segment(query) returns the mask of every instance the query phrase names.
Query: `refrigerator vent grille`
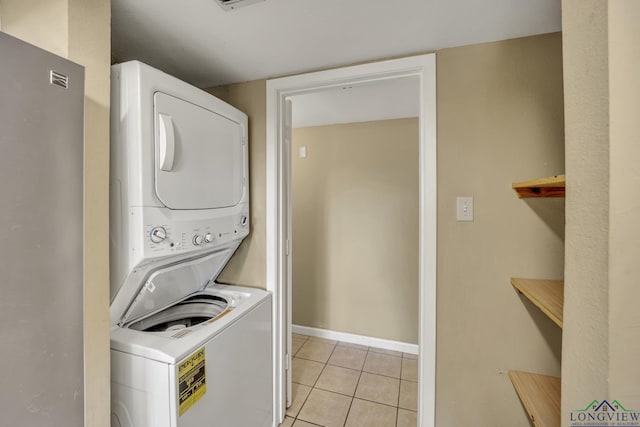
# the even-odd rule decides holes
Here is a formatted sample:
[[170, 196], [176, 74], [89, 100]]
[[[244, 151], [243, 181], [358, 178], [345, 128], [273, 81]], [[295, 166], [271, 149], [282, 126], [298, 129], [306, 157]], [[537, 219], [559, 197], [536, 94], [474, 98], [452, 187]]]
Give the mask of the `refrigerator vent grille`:
[[55, 85], [62, 87], [66, 89], [68, 88], [68, 78], [67, 76], [57, 72], [53, 70], [50, 70], [50, 84]]

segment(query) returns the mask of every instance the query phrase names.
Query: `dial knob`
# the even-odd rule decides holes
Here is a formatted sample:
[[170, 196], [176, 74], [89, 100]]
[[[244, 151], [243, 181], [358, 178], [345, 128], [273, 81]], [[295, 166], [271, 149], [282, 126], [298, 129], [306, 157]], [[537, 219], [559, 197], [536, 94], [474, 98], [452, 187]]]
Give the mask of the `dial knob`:
[[211, 233], [207, 233], [204, 237], [204, 242], [206, 243], [210, 243], [212, 242], [214, 238], [212, 234]]
[[202, 244], [203, 242], [203, 236], [199, 235], [195, 235], [193, 238], [193, 244], [196, 246], [198, 246]]
[[153, 243], [160, 243], [166, 239], [167, 235], [167, 233], [164, 227], [158, 226], [160, 227], [155, 227], [151, 230], [150, 234], [150, 238]]

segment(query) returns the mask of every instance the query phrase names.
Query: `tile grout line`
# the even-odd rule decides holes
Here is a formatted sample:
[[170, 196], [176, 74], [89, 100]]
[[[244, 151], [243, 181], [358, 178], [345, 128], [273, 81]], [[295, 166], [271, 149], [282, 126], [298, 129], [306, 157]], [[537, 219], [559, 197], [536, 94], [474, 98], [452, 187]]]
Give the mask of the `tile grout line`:
[[[309, 392], [304, 400], [300, 406], [300, 408], [297, 412], [295, 416], [296, 417], [290, 417], [293, 418], [292, 427], [294, 423], [295, 425], [295, 421], [298, 420], [298, 416], [307, 400], [313, 389], [313, 385], [309, 391]], [[310, 336], [308, 336], [297, 334], [301, 337], [305, 337], [303, 343], [293, 355], [292, 353], [292, 362], [295, 357], [295, 356], [309, 340]], [[287, 417], [286, 410], [288, 408], [285, 408], [285, 418]], [[293, 362], [291, 365], [291, 369], [293, 369]], [[305, 384], [295, 383], [300, 385], [304, 385]], [[292, 403], [294, 397], [292, 395]], [[292, 339], [293, 341], [293, 337], [292, 335]], [[308, 359], [304, 359], [302, 360], [306, 360]], [[293, 385], [293, 380], [292, 383]]]
[[[303, 344], [299, 347], [297, 351], [291, 355], [292, 360], [293, 359], [297, 353], [301, 350], [304, 345], [308, 341], [309, 337], [307, 337], [306, 339], [305, 337]], [[292, 338], [292, 343], [293, 341], [293, 336]]]
[[401, 385], [402, 383], [402, 379], [399, 379], [398, 386], [398, 393], [397, 406], [399, 409], [400, 399], [400, 395], [402, 387]]
[[[377, 375], [389, 378], [397, 379], [401, 379], [401, 374], [400, 372], [400, 376], [396, 377], [379, 373], [375, 372], [372, 372], [364, 370], [364, 365], [363, 367], [363, 371], [368, 373], [371, 374]], [[370, 350], [367, 355], [367, 358], [370, 352], [374, 354], [379, 355], [393, 357], [400, 358], [400, 363], [401, 371], [402, 373], [402, 357], [400, 357], [388, 354], [380, 353], [373, 351]], [[366, 358], [365, 360], [365, 366], [366, 364]]]
[[[379, 405], [384, 406], [391, 408], [398, 409], [398, 407], [396, 406], [385, 403], [380, 402], [360, 397], [355, 397], [354, 395], [354, 399], [356, 398], [360, 400]], [[406, 408], [402, 408], [400, 409], [404, 409]]]
[[[412, 383], [418, 383], [418, 381], [406, 380], [401, 379], [404, 371], [404, 359], [411, 360], [415, 359], [406, 358], [403, 353], [399, 356], [382, 352], [373, 351], [369, 346], [366, 351], [365, 349], [346, 346], [341, 346], [339, 341], [336, 341], [328, 358], [324, 363], [319, 361], [302, 357], [298, 357], [299, 359], [324, 364], [318, 376], [311, 387], [309, 393], [301, 405], [297, 415], [298, 416], [307, 402], [310, 395], [313, 390], [318, 390], [339, 395], [350, 398], [350, 402], [343, 426], [345, 427], [353, 404], [356, 397], [356, 393], [362, 378], [362, 374], [365, 373], [391, 379], [398, 380], [398, 395], [397, 406], [392, 405], [367, 399], [360, 399], [364, 401], [396, 409], [396, 414], [395, 421], [396, 427], [399, 422], [399, 408], [400, 392], [402, 385], [402, 381], [406, 381]], [[326, 390], [317, 386], [318, 381], [327, 368], [327, 366], [335, 367], [359, 372], [358, 379], [353, 395], [349, 395], [335, 391], [330, 390]], [[396, 377], [377, 373], [365, 371], [364, 367], [369, 354], [395, 357], [400, 359], [400, 376]], [[342, 366], [328, 363], [338, 347], [347, 348], [354, 348], [365, 352], [365, 357], [361, 369], [354, 369], [350, 367]], [[311, 337], [307, 336], [296, 354], [301, 350], [303, 346], [309, 342]], [[296, 420], [304, 421], [317, 426], [317, 424], [296, 417], [292, 417], [294, 424]]]
[[[350, 410], [353, 403], [354, 396], [352, 396], [351, 397], [351, 401], [350, 399], [349, 407], [345, 416], [345, 419], [343, 423], [343, 427], [346, 425], [346, 421], [347, 421]], [[326, 363], [325, 364], [325, 368], [323, 368], [323, 373], [326, 366], [332, 366], [334, 365], [329, 365], [328, 362], [338, 346], [338, 341], [337, 341], [335, 346]], [[318, 377], [318, 381], [322, 373], [322, 371], [321, 373]], [[354, 395], [355, 395], [355, 389], [354, 391]], [[317, 385], [317, 380], [316, 383]], [[315, 389], [315, 384], [314, 387]], [[357, 384], [356, 387], [357, 389]]]
[[[361, 368], [360, 372], [354, 393], [351, 399], [351, 400], [348, 411], [343, 424], [343, 427], [346, 427], [346, 425], [352, 406], [354, 401], [356, 397], [357, 390], [362, 376], [362, 370]], [[363, 361], [363, 365], [362, 368], [364, 368], [364, 364], [366, 360], [366, 354], [365, 357], [365, 361]], [[368, 353], [369, 349], [368, 351], [367, 349], [367, 355]]]
[[[364, 372], [373, 375], [375, 375], [391, 379], [402, 380], [401, 378], [399, 377], [391, 376], [378, 373], [374, 372], [366, 371], [362, 369], [361, 372]], [[357, 369], [350, 368], [343, 366], [326, 363], [327, 365], [346, 369], [356, 370]], [[317, 362], [317, 363], [321, 363], [323, 362], [318, 362], [310, 359], [306, 359], [299, 357], [298, 356], [299, 359]], [[403, 380], [404, 381], [410, 382], [417, 383], [417, 381], [407, 380]]]
[[[314, 389], [316, 389], [316, 385], [320, 377], [326, 368], [327, 364], [326, 362], [325, 362], [322, 369], [318, 375], [318, 376], [311, 387], [311, 389], [305, 400], [300, 407], [300, 409], [296, 415], [294, 422], [299, 419], [298, 417], [302, 411], [303, 408]], [[337, 342], [327, 360], [328, 361], [335, 350], [336, 346], [337, 348]], [[301, 421], [308, 422], [310, 421], [302, 420]], [[323, 390], [318, 388], [318, 390], [320, 390], [325, 391]], [[309, 360], [307, 359], [302, 359], [305, 360]], [[317, 362], [320, 363], [322, 362]]]
[[401, 362], [400, 377], [398, 393], [398, 398], [396, 412], [396, 427], [397, 427], [399, 419], [399, 413], [400, 405], [399, 407], [400, 401], [400, 396], [402, 388], [402, 379], [404, 367], [404, 357], [402, 357]]
[[[301, 405], [299, 410], [296, 415], [294, 422], [299, 419], [298, 417], [302, 411], [303, 408], [310, 396], [314, 389], [316, 389], [315, 384], [316, 386], [317, 382], [324, 371], [325, 367], [326, 369], [326, 364], [324, 364], [324, 365], [318, 376], [311, 387], [308, 394], [304, 401]], [[301, 420], [307, 422], [309, 421], [303, 420]], [[302, 359], [305, 360], [307, 359]]]
[[[294, 424], [298, 417], [298, 416], [302, 410], [302, 409], [304, 405], [307, 401], [315, 385], [321, 374], [324, 370], [326, 363], [325, 365], [318, 376], [318, 377], [314, 383], [311, 387], [306, 397], [300, 406], [300, 408], [296, 414], [294, 418]], [[296, 353], [296, 355], [309, 340], [308, 336], [304, 344], [300, 347]], [[312, 360], [301, 358], [298, 359], [312, 361]], [[291, 366], [292, 370], [293, 368], [293, 363]], [[295, 383], [298, 384], [303, 385], [305, 384]], [[285, 412], [285, 418], [286, 416], [286, 410]], [[293, 395], [292, 397], [292, 402], [293, 400]], [[293, 356], [292, 359], [293, 361]]]

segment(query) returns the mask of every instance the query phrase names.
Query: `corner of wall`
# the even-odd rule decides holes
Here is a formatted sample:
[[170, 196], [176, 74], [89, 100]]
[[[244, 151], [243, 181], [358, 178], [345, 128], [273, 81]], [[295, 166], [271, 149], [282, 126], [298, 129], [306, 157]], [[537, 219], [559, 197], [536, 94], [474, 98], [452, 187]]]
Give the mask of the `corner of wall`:
[[68, 0], [69, 58], [85, 67], [85, 242], [85, 423], [86, 427], [108, 427], [110, 423], [110, 400], [103, 397], [109, 394], [110, 380], [109, 279], [109, 204], [110, 82], [111, 0]]
[[266, 114], [266, 80], [253, 81], [206, 89], [210, 93], [246, 113], [249, 118], [249, 166], [250, 198], [251, 232], [243, 241], [219, 276], [219, 282], [266, 289]]
[[565, 108], [567, 193], [566, 198], [565, 298], [564, 307], [562, 377], [562, 426], [569, 426], [571, 411], [583, 407], [594, 399], [607, 399], [609, 392], [609, 241], [609, 178], [610, 174], [609, 157], [610, 144], [609, 93], [608, 4], [599, 0], [562, 0], [562, 13]]
[[640, 208], [640, 198], [637, 191], [640, 181], [637, 163], [640, 158], [640, 124], [637, 119], [640, 114], [640, 100], [637, 95], [640, 91], [640, 51], [637, 44], [640, 34], [640, 29], [637, 24], [640, 19], [640, 3], [636, 0], [620, 0], [609, 3], [609, 75], [611, 128], [610, 133], [610, 196], [609, 271], [610, 285], [609, 304], [610, 308], [609, 347], [610, 362], [609, 370], [610, 398], [618, 400], [628, 408], [640, 409], [640, 368], [637, 362], [640, 358], [640, 344], [637, 339], [628, 339], [640, 336], [640, 312], [637, 308], [637, 302], [640, 298], [640, 289], [637, 285], [637, 278], [640, 274], [640, 266], [637, 262], [639, 252], [637, 244], [640, 239], [640, 225], [636, 214]]

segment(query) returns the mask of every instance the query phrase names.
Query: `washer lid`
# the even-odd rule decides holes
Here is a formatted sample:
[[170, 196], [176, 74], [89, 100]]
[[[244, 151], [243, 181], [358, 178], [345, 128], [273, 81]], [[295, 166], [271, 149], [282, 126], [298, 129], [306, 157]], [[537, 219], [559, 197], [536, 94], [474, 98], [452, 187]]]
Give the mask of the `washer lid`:
[[224, 249], [194, 260], [175, 264], [153, 271], [145, 282], [120, 321], [121, 325], [164, 309], [172, 305], [190, 295], [207, 287], [210, 282], [216, 279], [218, 275], [233, 253], [236, 247]]

